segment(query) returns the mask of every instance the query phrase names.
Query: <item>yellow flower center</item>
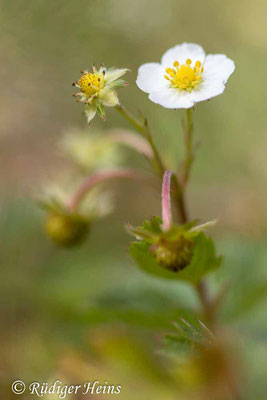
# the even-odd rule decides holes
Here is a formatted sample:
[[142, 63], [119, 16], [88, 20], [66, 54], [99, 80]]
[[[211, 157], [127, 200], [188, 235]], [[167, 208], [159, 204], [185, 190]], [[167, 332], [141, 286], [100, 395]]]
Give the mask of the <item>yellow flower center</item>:
[[202, 66], [200, 61], [196, 61], [195, 66], [191, 66], [192, 62], [190, 59], [186, 59], [186, 64], [179, 65], [179, 61], [175, 61], [173, 65], [174, 68], [167, 68], [166, 71], [167, 75], [164, 75], [165, 79], [169, 80], [173, 88], [177, 88], [191, 92], [197, 85], [203, 81], [202, 74], [205, 68]]
[[98, 93], [104, 86], [104, 78], [103, 74], [97, 73], [86, 73], [88, 74], [83, 75], [78, 82], [78, 86], [79, 85], [82, 92], [90, 96], [92, 96]]

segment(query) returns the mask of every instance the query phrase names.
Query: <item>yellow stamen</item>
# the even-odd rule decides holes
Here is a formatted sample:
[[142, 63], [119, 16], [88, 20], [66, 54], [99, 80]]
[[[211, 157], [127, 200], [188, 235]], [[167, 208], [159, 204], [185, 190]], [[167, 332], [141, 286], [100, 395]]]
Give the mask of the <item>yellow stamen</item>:
[[88, 95], [94, 95], [98, 93], [104, 86], [104, 79], [103, 74], [101, 74], [97, 73], [96, 69], [94, 69], [94, 73], [88, 73], [82, 76], [78, 82], [78, 86], [79, 85], [82, 92]]
[[175, 71], [171, 68], [167, 68], [166, 70], [167, 74], [170, 74]]
[[185, 64], [180, 65], [178, 61], [173, 62], [173, 66], [177, 69], [170, 68], [166, 68], [167, 75], [164, 75], [165, 79], [169, 80], [173, 88], [177, 88], [182, 90], [186, 90], [190, 92], [198, 85], [203, 81], [202, 75], [204, 68], [199, 60], [196, 62], [194, 66], [191, 66], [192, 62], [192, 59], [187, 59]]

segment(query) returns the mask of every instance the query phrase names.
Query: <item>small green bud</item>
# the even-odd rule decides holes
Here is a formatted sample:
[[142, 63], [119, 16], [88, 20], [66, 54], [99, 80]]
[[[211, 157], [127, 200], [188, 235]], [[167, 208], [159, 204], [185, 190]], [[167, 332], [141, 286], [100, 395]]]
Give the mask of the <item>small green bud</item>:
[[177, 241], [167, 241], [164, 239], [160, 240], [157, 244], [151, 246], [151, 251], [155, 258], [158, 264], [167, 269], [175, 272], [179, 271], [183, 269], [190, 264], [193, 254], [193, 248], [194, 244], [193, 241], [181, 235]]
[[63, 247], [71, 247], [80, 244], [86, 237], [88, 233], [89, 229], [89, 222], [79, 215], [75, 215], [60, 213], [53, 212], [49, 214], [45, 223], [45, 230], [48, 237], [54, 241], [58, 246]]

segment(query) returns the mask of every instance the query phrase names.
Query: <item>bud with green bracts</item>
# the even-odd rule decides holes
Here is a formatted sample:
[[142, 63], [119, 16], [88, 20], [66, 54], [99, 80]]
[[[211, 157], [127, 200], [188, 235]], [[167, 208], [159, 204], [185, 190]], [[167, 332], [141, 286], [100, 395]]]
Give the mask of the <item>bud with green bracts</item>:
[[189, 224], [180, 226], [174, 224], [168, 232], [165, 232], [162, 228], [162, 222], [159, 217], [155, 217], [151, 220], [146, 220], [142, 227], [128, 227], [130, 233], [134, 234], [136, 238], [150, 244], [149, 250], [159, 265], [164, 268], [175, 272], [180, 271], [190, 264], [193, 255], [194, 245], [194, 238], [196, 234], [190, 230], [193, 224]]
[[[192, 274], [192, 280], [194, 280], [200, 271], [200, 274], [205, 273], [209, 268], [213, 268], [220, 264], [220, 258], [216, 257], [214, 246], [212, 240], [203, 231], [214, 224], [215, 220], [198, 226], [195, 221], [182, 225], [173, 223], [167, 231], [163, 227], [161, 218], [155, 217], [150, 220], [144, 221], [143, 225], [135, 227], [128, 225], [128, 231], [136, 237], [137, 241], [131, 243], [130, 248], [131, 255], [142, 269], [148, 272], [171, 277], [170, 273], [184, 279], [189, 280], [188, 274]], [[165, 269], [168, 274], [161, 274], [161, 269]], [[202, 261], [207, 264], [207, 268], [201, 265]]]
[[86, 238], [88, 234], [90, 225], [88, 220], [81, 216], [77, 214], [70, 214], [62, 212], [51, 212], [48, 216], [45, 222], [45, 231], [49, 238], [60, 247], [73, 247], [82, 243]]

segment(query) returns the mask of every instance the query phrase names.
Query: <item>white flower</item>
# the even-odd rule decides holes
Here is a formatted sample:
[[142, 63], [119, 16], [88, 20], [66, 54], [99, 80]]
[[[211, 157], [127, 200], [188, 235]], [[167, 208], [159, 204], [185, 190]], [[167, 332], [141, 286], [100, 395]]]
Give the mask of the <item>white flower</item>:
[[83, 74], [78, 81], [72, 84], [81, 90], [72, 96], [77, 97], [81, 97], [76, 101], [85, 103], [85, 107], [84, 111], [86, 115], [88, 123], [92, 120], [97, 112], [101, 118], [105, 119], [105, 107], [113, 107], [119, 105], [119, 100], [116, 91], [119, 87], [125, 86], [125, 80], [120, 79], [127, 71], [127, 69], [106, 69], [102, 65], [98, 71], [93, 65], [90, 71], [81, 71]]
[[225, 88], [225, 84], [235, 68], [234, 62], [222, 54], [206, 55], [202, 47], [196, 44], [187, 43], [183, 43], [172, 48], [166, 51], [161, 60], [161, 63], [148, 63], [141, 66], [138, 71], [137, 85], [140, 89], [149, 94], [149, 99], [155, 103], [159, 104], [166, 108], [176, 109], [181, 108], [189, 108], [193, 107], [195, 103], [209, 99], [223, 93]]

